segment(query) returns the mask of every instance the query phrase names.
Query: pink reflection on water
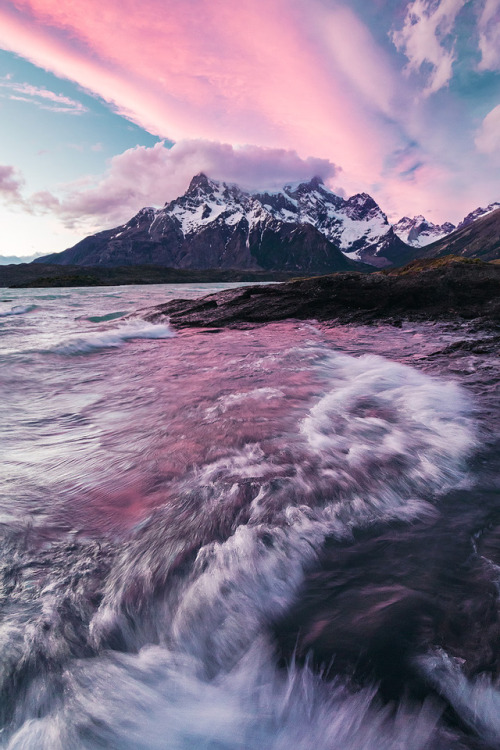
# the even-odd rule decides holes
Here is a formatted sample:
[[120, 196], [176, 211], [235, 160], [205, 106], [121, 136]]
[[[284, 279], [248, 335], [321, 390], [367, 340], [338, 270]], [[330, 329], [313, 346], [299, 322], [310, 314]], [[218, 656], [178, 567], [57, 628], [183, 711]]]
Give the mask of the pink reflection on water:
[[[51, 497], [40, 511], [48, 524], [94, 533], [124, 530], [170, 498], [185, 477], [250, 446], [258, 446], [267, 472], [281, 473], [286, 462], [282, 457], [292, 446], [296, 453], [300, 443], [299, 424], [317, 398], [324, 394], [325, 385], [316, 366], [332, 348], [356, 355], [371, 351], [410, 361], [436, 344], [416, 344], [412, 335], [389, 327], [377, 328], [330, 327], [301, 322], [283, 322], [241, 330], [224, 329], [218, 332], [198, 330], [181, 331], [174, 339], [130, 342], [120, 350], [104, 351], [86, 356], [54, 359], [54, 368], [49, 368], [46, 354], [25, 384], [19, 419], [26, 413], [32, 425], [39, 420], [41, 427], [34, 431], [31, 425], [15, 444], [12, 472], [26, 497]], [[38, 391], [41, 378], [52, 399], [40, 398]]]

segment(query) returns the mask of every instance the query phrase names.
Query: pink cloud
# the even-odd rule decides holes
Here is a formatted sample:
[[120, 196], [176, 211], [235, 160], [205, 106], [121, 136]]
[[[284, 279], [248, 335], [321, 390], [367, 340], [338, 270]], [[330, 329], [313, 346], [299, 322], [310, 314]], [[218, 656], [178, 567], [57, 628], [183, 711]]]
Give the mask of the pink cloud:
[[349, 87], [357, 92], [359, 98], [367, 107], [391, 116], [395, 116], [398, 106], [396, 99], [402, 92], [397, 93], [398, 86], [396, 73], [376, 43], [371, 33], [351, 9], [343, 5], [332, 4], [328, 8], [319, 6], [311, 18], [311, 26], [314, 26], [316, 44], [321, 50], [321, 55], [325, 64], [329, 64], [331, 75], [343, 79]]
[[7, 203], [18, 205], [23, 205], [24, 201], [21, 191], [24, 185], [24, 181], [22, 177], [12, 165], [0, 165], [0, 197]]
[[[88, 91], [103, 98], [120, 113], [155, 134], [178, 142], [168, 158], [151, 149], [115, 157], [107, 174], [94, 181], [86, 180], [59, 198], [66, 222], [76, 221], [78, 207], [90, 221], [107, 223], [128, 218], [123, 214], [144, 204], [165, 202], [170, 190], [182, 192], [192, 174], [202, 169], [216, 176], [240, 182], [271, 178], [270, 171], [265, 174], [259, 150], [247, 158], [245, 171], [238, 162], [246, 147], [224, 154], [226, 168], [217, 174], [226, 144], [294, 152], [304, 164], [312, 153], [321, 160], [342, 165], [342, 186], [348, 194], [364, 190], [374, 195], [384, 209], [398, 214], [425, 213], [430, 206], [440, 214], [433, 217], [440, 222], [453, 216], [465, 200], [476, 200], [470, 180], [461, 187], [437, 140], [407, 164], [422, 163], [411, 176], [385, 172], [390, 155], [405, 148], [409, 142], [432, 141], [431, 125], [424, 109], [411, 100], [413, 83], [403, 80], [391, 59], [352, 10], [341, 0], [170, 0], [89, 0], [67, 3], [56, 0], [4, 0], [0, 8], [0, 45], [59, 75], [77, 82]], [[394, 38], [415, 70], [428, 71], [427, 94], [447, 84], [455, 57], [451, 41], [455, 22], [465, 0], [411, 0], [406, 7], [414, 14], [401, 17], [403, 27]], [[282, 173], [278, 160], [273, 161], [277, 183], [294, 179], [288, 166]], [[204, 142], [204, 146], [181, 145], [180, 141]], [[148, 168], [155, 177], [149, 181], [142, 173]], [[490, 29], [491, 14], [485, 17], [485, 29]], [[499, 0], [486, 0], [489, 9]], [[57, 103], [41, 99], [48, 107]]]
[[[159, 142], [152, 148], [136, 147], [112, 158], [105, 174], [96, 178], [86, 176], [62, 188], [59, 198], [49, 191], [41, 191], [28, 196], [23, 195], [24, 179], [12, 166], [0, 167], [0, 193], [9, 203], [20, 206], [29, 213], [60, 218], [65, 229], [83, 233], [91, 233], [123, 223], [142, 207], [148, 205], [160, 206], [185, 192], [193, 175], [201, 171], [216, 179], [236, 183], [248, 189], [271, 189], [281, 187], [288, 182], [307, 180], [314, 175], [322, 177], [336, 193], [345, 196], [345, 191], [336, 184], [342, 173], [330, 160], [312, 158], [302, 159], [293, 151], [252, 147], [235, 148], [230, 145], [199, 140], [179, 142], [169, 149]], [[415, 215], [422, 213], [438, 223], [447, 219], [457, 222], [477, 204], [488, 202], [495, 190], [487, 181], [475, 195], [475, 203], [471, 204], [468, 192], [455, 182], [457, 178], [436, 164], [422, 163], [415, 166], [414, 152], [410, 149], [395, 156], [392, 170], [388, 170], [383, 183], [371, 192], [392, 222], [397, 220], [404, 214]], [[409, 173], [403, 182], [398, 176], [402, 170]], [[435, 196], [440, 196], [441, 202], [435, 202]], [[429, 192], [429, 185], [433, 185], [434, 192]]]
[[[107, 0], [104, 7], [99, 0], [68, 4], [49, 0], [18, 0], [0, 11], [0, 43], [63, 76], [70, 77], [115, 105], [116, 109], [156, 134], [173, 140], [200, 138], [237, 144], [253, 143], [265, 147], [294, 149], [303, 156], [311, 154], [341, 162], [355, 184], [375, 179], [392, 136], [386, 121], [393, 85], [388, 61], [354, 14], [335, 6], [330, 12], [316, 0], [272, 0], [240, 0], [237, 6], [228, 0], [170, 0], [169, 4], [158, 0]], [[359, 41], [371, 52], [368, 62], [360, 63]], [[379, 94], [369, 81], [380, 74]], [[366, 138], [366, 117], [370, 117], [370, 138]], [[364, 74], [369, 68], [373, 77], [363, 84]], [[340, 39], [336, 24], [341, 22], [343, 31]]]
[[238, 184], [248, 189], [277, 188], [288, 182], [307, 180], [316, 175], [332, 180], [340, 170], [327, 159], [310, 158], [301, 159], [296, 152], [279, 149], [268, 149], [251, 146], [236, 148], [226, 144], [197, 140], [179, 142], [169, 149], [159, 142], [153, 148], [135, 147], [111, 159], [108, 171], [94, 183], [89, 178], [69, 187], [60, 201], [49, 193], [38, 194], [34, 203], [41, 211], [52, 211], [61, 216], [68, 228], [77, 226], [92, 232], [103, 226], [112, 226], [128, 220], [137, 210], [146, 205], [160, 206], [185, 192], [193, 175], [202, 171], [217, 179]]
[[487, 114], [477, 132], [475, 141], [477, 149], [482, 153], [500, 156], [500, 104]]

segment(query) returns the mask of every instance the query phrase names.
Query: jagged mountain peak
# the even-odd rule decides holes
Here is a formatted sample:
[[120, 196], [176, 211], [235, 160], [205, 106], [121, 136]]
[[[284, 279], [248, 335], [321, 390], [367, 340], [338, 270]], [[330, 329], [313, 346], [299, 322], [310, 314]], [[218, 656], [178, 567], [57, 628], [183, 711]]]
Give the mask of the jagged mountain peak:
[[362, 193], [357, 193], [352, 196], [348, 199], [349, 202], [361, 204], [368, 202], [372, 202], [375, 203], [374, 199], [366, 192], [360, 192]]
[[155, 217], [157, 213], [156, 209], [152, 207], [143, 207], [125, 224], [118, 228], [123, 230], [128, 227], [138, 227], [138, 226], [151, 223]]
[[359, 209], [365, 211], [371, 211], [375, 209], [381, 212], [380, 208], [374, 199], [368, 193], [362, 192], [353, 195], [346, 200], [346, 205], [355, 209]]
[[304, 183], [307, 185], [312, 189], [316, 189], [324, 185], [324, 181], [322, 177], [318, 175], [314, 175], [308, 183]]
[[455, 229], [455, 226], [448, 221], [441, 225], [437, 225], [427, 219], [422, 215], [417, 215], [412, 218], [406, 216], [399, 220], [394, 226], [394, 230], [398, 237], [408, 244], [413, 247], [423, 247], [434, 242], [450, 233]]
[[352, 196], [345, 201], [343, 210], [348, 217], [355, 221], [363, 221], [378, 218], [386, 228], [386, 232], [389, 227], [389, 223], [387, 217], [373, 198], [368, 193], [359, 193]]
[[286, 193], [296, 195], [302, 195], [313, 192], [321, 188], [327, 190], [324, 186], [324, 180], [319, 176], [313, 176], [310, 180], [298, 183], [288, 183], [283, 189]]
[[147, 218], [151, 217], [155, 215], [157, 211], [154, 207], [149, 206], [141, 208], [138, 212], [137, 212], [133, 218], [143, 218], [141, 217]]
[[189, 186], [185, 194], [191, 194], [200, 191], [211, 191], [214, 187], [218, 187], [218, 183], [208, 177], [204, 172], [200, 172], [191, 179]]

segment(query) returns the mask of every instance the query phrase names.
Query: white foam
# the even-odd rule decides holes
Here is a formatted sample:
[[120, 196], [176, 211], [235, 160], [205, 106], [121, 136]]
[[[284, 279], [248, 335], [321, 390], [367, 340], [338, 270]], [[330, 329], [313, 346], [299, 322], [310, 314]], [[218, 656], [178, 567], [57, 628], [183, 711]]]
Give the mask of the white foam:
[[136, 339], [160, 339], [174, 337], [175, 333], [168, 323], [164, 324], [155, 324], [142, 321], [131, 321], [116, 328], [91, 332], [82, 336], [75, 336], [67, 339], [45, 350], [54, 353], [68, 355], [88, 353], [101, 349], [121, 347], [125, 342]]
[[450, 657], [441, 649], [434, 654], [420, 657], [418, 663], [427, 678], [441, 694], [445, 696], [456, 711], [458, 716], [482, 738], [494, 747], [500, 747], [500, 690], [492, 682], [490, 678], [484, 675], [470, 681], [464, 674], [461, 669], [460, 661]]
[[[314, 564], [325, 538], [349, 539], [352, 527], [372, 520], [412, 519], [425, 510], [425, 496], [435, 497], [466, 476], [466, 460], [476, 444], [472, 407], [465, 393], [452, 382], [441, 380], [377, 356], [355, 358], [330, 351], [318, 367], [326, 388], [292, 435], [288, 434], [286, 450], [268, 456], [257, 442], [235, 450], [184, 477], [163, 508], [157, 508], [117, 557], [105, 584], [103, 604], [91, 624], [91, 643], [100, 648], [108, 631], [119, 627], [133, 654], [100, 651], [93, 659], [68, 659], [62, 676], [54, 672], [54, 700], [47, 710], [47, 684], [42, 692], [37, 684], [19, 700], [16, 719], [20, 728], [8, 741], [7, 750], [49, 750], [70, 748], [119, 747], [123, 750], [153, 750], [163, 748], [219, 748], [223, 750], [308, 750], [315, 746], [330, 750], [398, 750], [434, 750], [448, 745], [440, 732], [440, 709], [430, 702], [421, 707], [377, 707], [371, 687], [352, 694], [339, 680], [326, 684], [306, 667], [279, 671], [265, 628], [291, 605], [303, 580], [304, 571]], [[488, 737], [496, 737], [494, 722], [499, 709], [494, 695], [486, 716], [472, 725]], [[235, 394], [235, 404], [247, 398], [275, 398], [274, 388]], [[442, 688], [461, 710], [460, 700], [440, 677]], [[237, 513], [249, 506], [238, 526]], [[98, 334], [122, 332], [123, 327]], [[167, 328], [150, 325], [145, 330]], [[193, 565], [187, 562], [198, 551]]]
[[353, 479], [373, 495], [392, 493], [404, 500], [413, 494], [428, 493], [442, 493], [464, 480], [466, 473], [466, 460], [477, 444], [472, 406], [464, 391], [455, 383], [435, 378], [409, 367], [371, 354], [356, 358], [332, 352], [322, 365], [322, 372], [329, 385], [328, 391], [312, 408], [302, 423], [301, 430], [311, 448], [321, 459], [324, 470], [329, 472], [332, 480], [352, 487]]
[[[161, 629], [178, 647], [206, 664], [232, 665], [268, 620], [276, 617], [292, 602], [303, 575], [327, 537], [347, 539], [353, 528], [377, 521], [409, 521], [433, 511], [429, 502], [466, 479], [466, 460], [476, 444], [471, 404], [458, 386], [376, 356], [356, 358], [333, 352], [327, 355], [320, 368], [329, 388], [298, 426], [297, 436], [288, 435], [287, 450], [267, 455], [259, 443], [250, 443], [198, 468], [183, 478], [175, 490], [176, 500], [157, 513], [154, 523], [138, 530], [136, 541], [125, 552], [92, 626], [96, 642], [117, 626], [134, 646], [141, 646], [120, 613], [131, 589], [145, 591], [155, 589], [150, 573], [160, 555], [162, 580], [194, 541], [199, 529], [217, 527], [221, 518], [229, 517], [246, 505], [245, 519], [224, 542], [203, 541], [190, 581], [186, 581], [181, 600], [165, 601]], [[183, 529], [172, 539], [170, 515], [183, 518]], [[203, 521], [196, 507], [188, 512], [193, 496], [201, 503]], [[164, 528], [159, 549], [159, 527]]]
[[149, 647], [136, 654], [109, 654], [80, 661], [62, 675], [59, 690], [63, 687], [64, 704], [55, 706], [53, 711], [40, 711], [40, 716], [24, 723], [7, 744], [8, 750], [83, 750], [96, 747], [118, 747], [122, 750], [208, 749], [229, 750], [310, 750], [315, 747], [325, 750], [372, 750], [377, 747], [386, 750], [435, 750], [449, 745], [450, 736], [442, 735], [439, 728], [440, 710], [432, 701], [415, 707], [402, 703], [394, 713], [392, 706], [382, 707], [375, 701], [375, 690], [368, 688], [352, 693], [340, 682], [327, 685], [307, 668], [291, 667], [288, 673], [275, 667], [272, 649], [262, 637], [257, 640], [236, 667], [216, 680], [208, 681], [199, 674], [196, 661], [180, 658], [165, 648]]
[[271, 387], [261, 387], [250, 391], [234, 393], [218, 398], [214, 406], [210, 407], [206, 410], [206, 416], [210, 418], [226, 412], [231, 408], [248, 400], [267, 401], [282, 397], [285, 395], [281, 390]]
[[19, 305], [13, 306], [10, 310], [4, 311], [6, 310], [0, 311], [0, 317], [7, 317], [25, 314], [25, 313], [30, 312], [36, 308], [36, 305], [32, 304], [27, 304], [25, 305]]

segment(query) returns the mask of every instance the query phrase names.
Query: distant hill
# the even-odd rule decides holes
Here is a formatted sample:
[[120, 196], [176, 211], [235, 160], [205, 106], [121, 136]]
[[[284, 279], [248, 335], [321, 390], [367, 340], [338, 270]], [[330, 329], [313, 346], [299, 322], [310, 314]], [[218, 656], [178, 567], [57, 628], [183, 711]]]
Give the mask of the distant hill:
[[64, 266], [52, 264], [31, 264], [15, 264], [8, 266], [0, 266], [0, 287], [21, 288], [79, 287], [88, 286], [110, 286], [136, 284], [158, 284], [240, 282], [283, 281], [292, 278], [296, 275], [290, 272], [245, 271], [212, 269], [199, 270], [176, 269], [152, 266], [101, 267]]
[[15, 264], [28, 263], [43, 256], [43, 253], [37, 253], [27, 256], [4, 256], [0, 255], [0, 266], [5, 265]]

